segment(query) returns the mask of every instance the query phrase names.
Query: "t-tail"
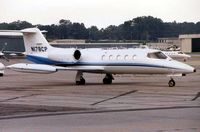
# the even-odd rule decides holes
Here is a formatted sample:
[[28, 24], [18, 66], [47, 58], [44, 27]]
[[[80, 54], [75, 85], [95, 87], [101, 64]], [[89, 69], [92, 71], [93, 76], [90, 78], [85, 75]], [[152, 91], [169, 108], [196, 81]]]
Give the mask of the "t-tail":
[[51, 48], [52, 50], [52, 48], [47, 41], [44, 36], [38, 28], [29, 28], [27, 29], [21, 30], [22, 34], [23, 32], [24, 43], [25, 47], [26, 55], [35, 54], [46, 54]]
[[28, 28], [20, 31], [23, 33], [24, 42], [26, 53], [26, 57], [28, 60], [38, 64], [58, 65], [60, 65], [64, 63], [76, 63], [81, 57], [81, 52], [78, 50], [74, 48], [69, 48], [65, 49], [61, 48], [57, 48], [50, 46], [46, 39], [43, 35], [41, 31], [37, 28]]

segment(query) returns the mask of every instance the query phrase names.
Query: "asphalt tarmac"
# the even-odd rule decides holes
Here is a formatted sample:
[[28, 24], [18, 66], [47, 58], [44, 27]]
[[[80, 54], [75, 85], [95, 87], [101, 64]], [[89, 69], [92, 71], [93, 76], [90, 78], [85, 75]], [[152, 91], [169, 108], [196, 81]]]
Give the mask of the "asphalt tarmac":
[[[176, 87], [168, 87], [169, 77], [162, 75], [114, 75], [115, 80], [114, 80], [112, 85], [102, 85], [103, 74], [92, 74], [84, 73], [84, 77], [86, 80], [86, 85], [82, 86], [78, 86], [74, 83], [76, 72], [71, 71], [59, 72], [51, 74], [42, 74], [19, 73], [14, 71], [8, 70], [5, 71], [5, 76], [0, 79], [0, 131], [7, 132], [12, 131], [38, 131], [62, 131], [80, 132], [99, 131], [129, 132], [138, 131], [159, 131], [157, 132], [173, 131], [200, 132], [200, 55], [196, 55], [186, 62], [196, 68], [198, 72], [182, 77], [173, 77], [176, 82]], [[22, 62], [28, 62], [23, 59], [13, 59], [9, 62], [1, 61], [7, 65]]]

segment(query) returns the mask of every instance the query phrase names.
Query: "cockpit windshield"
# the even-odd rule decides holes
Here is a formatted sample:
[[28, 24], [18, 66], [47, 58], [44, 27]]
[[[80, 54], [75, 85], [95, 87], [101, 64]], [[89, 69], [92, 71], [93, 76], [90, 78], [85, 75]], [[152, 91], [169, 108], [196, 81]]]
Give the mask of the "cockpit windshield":
[[161, 52], [154, 52], [152, 53], [148, 53], [147, 56], [148, 58], [161, 59], [167, 59], [167, 56]]
[[178, 54], [183, 54], [183, 52], [178, 52]]

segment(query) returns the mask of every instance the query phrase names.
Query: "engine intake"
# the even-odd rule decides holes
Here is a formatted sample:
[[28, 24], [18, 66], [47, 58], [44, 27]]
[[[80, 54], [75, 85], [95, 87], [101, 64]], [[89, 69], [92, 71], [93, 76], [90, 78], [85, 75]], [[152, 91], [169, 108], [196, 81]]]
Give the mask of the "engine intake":
[[73, 55], [76, 60], [79, 60], [81, 56], [81, 52], [79, 50], [75, 50], [74, 54]]

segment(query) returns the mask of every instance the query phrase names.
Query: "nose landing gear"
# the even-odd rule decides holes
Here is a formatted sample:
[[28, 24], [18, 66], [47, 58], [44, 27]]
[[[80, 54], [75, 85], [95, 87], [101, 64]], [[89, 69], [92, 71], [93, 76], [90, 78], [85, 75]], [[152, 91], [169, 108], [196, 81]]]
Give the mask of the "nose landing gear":
[[174, 87], [175, 85], [175, 80], [174, 82], [173, 78], [171, 78], [168, 83], [169, 87]]

